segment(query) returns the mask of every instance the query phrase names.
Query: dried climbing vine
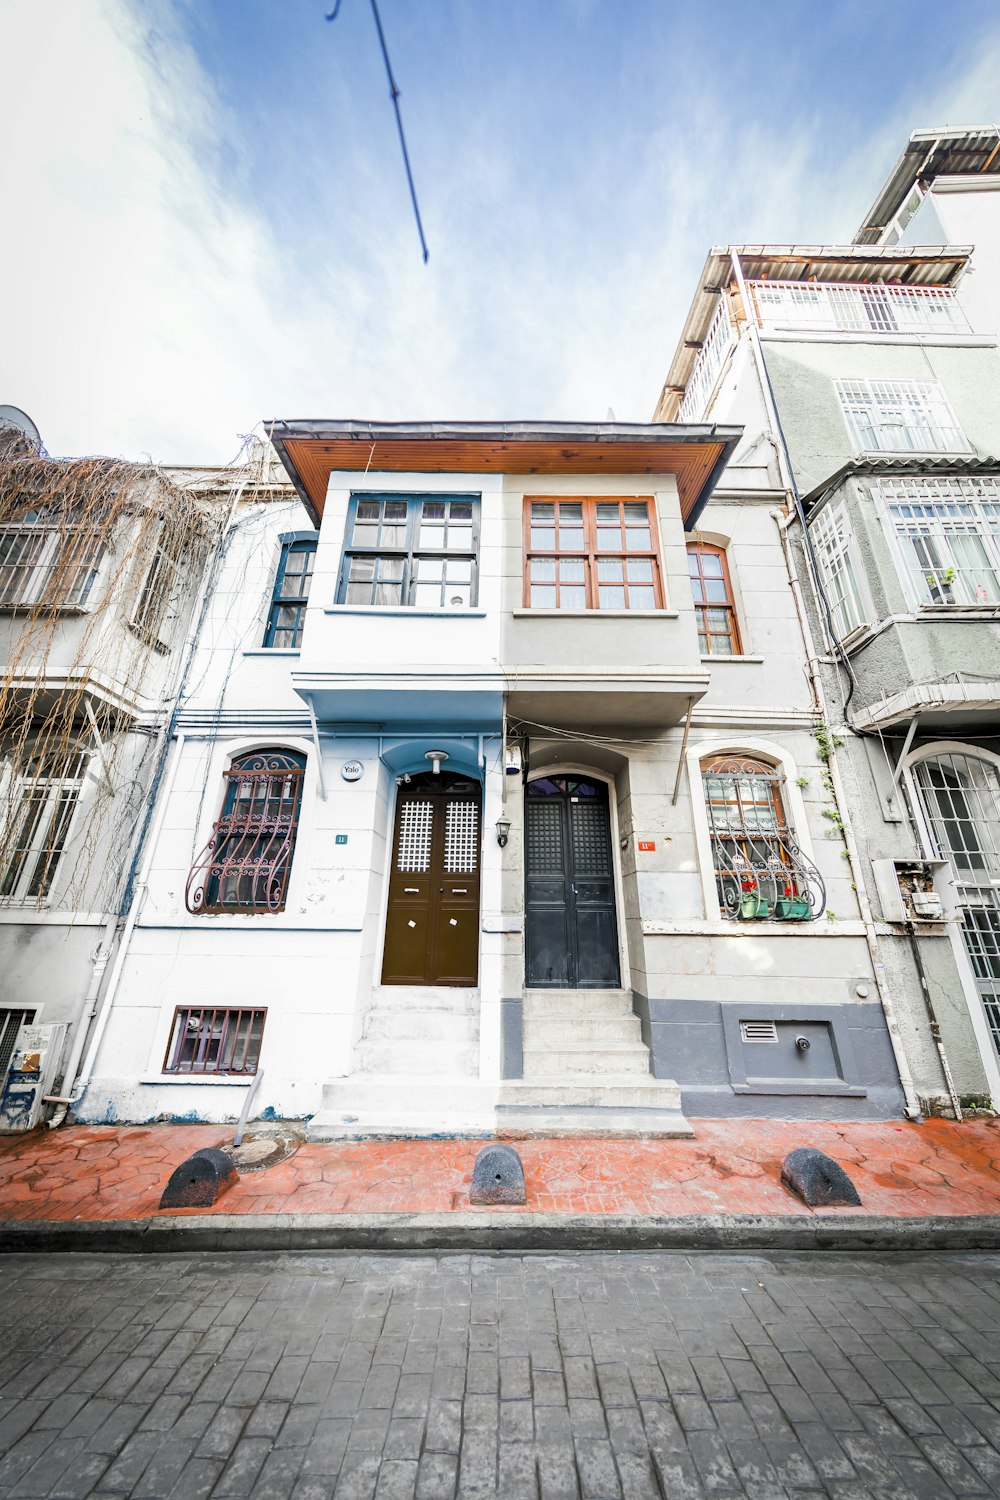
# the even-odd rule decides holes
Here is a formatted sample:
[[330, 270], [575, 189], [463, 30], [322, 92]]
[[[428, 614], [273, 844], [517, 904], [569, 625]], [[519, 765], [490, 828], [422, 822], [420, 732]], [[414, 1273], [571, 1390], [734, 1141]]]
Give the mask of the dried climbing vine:
[[[108, 909], [115, 877], [114, 839], [130, 827], [145, 791], [143, 765], [166, 690], [150, 665], [182, 642], [163, 639], [170, 615], [194, 583], [215, 531], [217, 508], [178, 487], [158, 467], [109, 458], [57, 460], [38, 454], [21, 433], [2, 428], [0, 440], [0, 768], [5, 805], [0, 810], [0, 881], [37, 816], [30, 794], [33, 778], [73, 780], [82, 789], [81, 768], [86, 766], [89, 816], [74, 821], [58, 872], [63, 905], [75, 905], [86, 892], [91, 909]], [[52, 827], [43, 861], [41, 888], [29, 896], [41, 904], [71, 818], [48, 804]], [[149, 697], [151, 678], [156, 684], [156, 700]], [[92, 873], [103, 889], [92, 890]]]

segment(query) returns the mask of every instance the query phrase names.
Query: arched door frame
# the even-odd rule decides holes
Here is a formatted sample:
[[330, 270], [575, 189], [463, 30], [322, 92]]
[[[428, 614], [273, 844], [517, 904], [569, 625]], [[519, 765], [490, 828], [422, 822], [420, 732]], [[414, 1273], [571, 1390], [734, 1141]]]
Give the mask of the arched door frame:
[[[609, 821], [612, 850], [612, 863], [620, 981], [622, 989], [631, 989], [631, 973], [625, 927], [624, 885], [621, 858], [621, 842], [615, 777], [604, 770], [578, 761], [560, 761], [532, 769], [530, 760], [523, 792], [526, 801], [527, 787], [532, 781], [549, 777], [578, 775], [605, 784], [608, 788]], [[526, 948], [522, 958], [526, 963]], [[522, 984], [526, 978], [522, 972]]]
[[[949, 935], [971, 1022], [992, 1097], [995, 1103], [1000, 1100], [1000, 1058], [986, 1014], [981, 991], [973, 969], [963, 931], [957, 921], [951, 920], [948, 924]], [[1000, 755], [965, 741], [941, 740], [918, 748], [906, 756], [903, 771], [917, 842], [924, 858], [933, 860], [942, 858], [934, 839], [914, 769], [921, 762], [950, 754], [957, 754], [974, 759], [981, 759], [1000, 773]]]

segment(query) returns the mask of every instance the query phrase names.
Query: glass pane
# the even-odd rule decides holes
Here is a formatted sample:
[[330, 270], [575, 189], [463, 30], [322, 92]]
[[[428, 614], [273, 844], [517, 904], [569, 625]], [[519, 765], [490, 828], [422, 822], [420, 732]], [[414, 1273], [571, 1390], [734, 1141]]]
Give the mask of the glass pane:
[[472, 551], [472, 526], [465, 524], [450, 522], [447, 529], [447, 538], [445, 543], [447, 550], [467, 553]]
[[[626, 575], [630, 582], [651, 582], [653, 578], [653, 565], [651, 559], [630, 559], [627, 564], [627, 571]], [[605, 562], [601, 563], [601, 567], [606, 566]]]
[[546, 520], [551, 523], [554, 517], [555, 511], [554, 504], [550, 502], [545, 502], [533, 501], [531, 504], [531, 515], [532, 525], [537, 520]]
[[423, 521], [432, 520], [444, 521], [446, 513], [446, 505], [444, 501], [424, 501], [422, 508], [422, 517]]
[[561, 583], [583, 583], [585, 579], [585, 563], [583, 559], [566, 559], [561, 561], [559, 569], [559, 575]]
[[581, 502], [564, 502], [559, 504], [559, 522], [560, 526], [570, 523], [576, 525], [582, 525], [583, 515], [583, 507]]
[[701, 571], [705, 577], [723, 577], [722, 557], [718, 554], [711, 553], [700, 553]]
[[402, 582], [381, 580], [375, 586], [374, 598], [373, 602], [377, 605], [397, 605], [402, 603]]
[[728, 635], [723, 636], [714, 636], [712, 639], [712, 654], [719, 655], [731, 656], [733, 653], [733, 647], [731, 639]]
[[555, 538], [556, 534], [554, 528], [532, 525], [530, 533], [530, 542], [532, 550], [554, 550], [556, 545]]
[[437, 523], [422, 521], [420, 526], [418, 544], [423, 549], [443, 550], [446, 544], [446, 530], [443, 522]]
[[382, 524], [380, 544], [386, 547], [403, 547], [406, 542], [406, 524]]
[[699, 578], [700, 573], [699, 563], [700, 561], [698, 555], [689, 552], [688, 559], [689, 573], [693, 579]]
[[595, 510], [598, 524], [607, 523], [614, 525], [620, 525], [621, 515], [619, 504], [615, 502], [597, 503]]
[[424, 583], [437, 580], [441, 580], [444, 574], [444, 560], [421, 558], [416, 561], [416, 575], [419, 582]]
[[374, 557], [352, 557], [350, 561], [350, 570], [349, 577], [351, 581], [370, 580], [374, 578], [375, 567], [378, 560]]
[[570, 527], [560, 524], [559, 533], [559, 546], [562, 551], [584, 551], [584, 533], [582, 528]]
[[371, 520], [378, 521], [380, 514], [380, 503], [378, 500], [367, 499], [358, 501], [357, 510], [357, 520]]
[[452, 522], [460, 521], [467, 521], [471, 522], [473, 513], [473, 506], [471, 501], [451, 501], [449, 514]]
[[405, 500], [386, 500], [384, 513], [386, 520], [401, 520], [405, 521], [407, 512], [407, 504]]
[[708, 609], [705, 613], [707, 627], [713, 632], [729, 633], [729, 623], [728, 610]]
[[401, 558], [389, 558], [383, 557], [378, 559], [378, 570], [379, 582], [384, 583], [390, 581], [402, 581], [405, 561]]
[[651, 551], [651, 534], [649, 530], [629, 527], [626, 532], [626, 545], [629, 550], [638, 551]]
[[379, 530], [377, 525], [355, 524], [352, 541], [359, 546], [377, 546], [378, 542]]
[[623, 587], [600, 586], [599, 591], [599, 607], [603, 609], [622, 609], [626, 608], [625, 591]]
[[626, 525], [648, 525], [648, 508], [646, 502], [626, 502], [623, 507]]
[[533, 582], [554, 581], [556, 577], [556, 563], [554, 559], [542, 558], [532, 558], [531, 563], [531, 577]]
[[596, 533], [598, 551], [619, 551], [623, 549], [621, 527], [599, 526]]
[[455, 583], [462, 584], [471, 584], [472, 572], [472, 560], [463, 560], [449, 559], [445, 567], [445, 575], [450, 585]]
[[371, 582], [350, 582], [347, 587], [346, 594], [346, 603], [351, 604], [369, 604], [371, 600]]
[[632, 585], [629, 590], [629, 597], [630, 607], [634, 609], [655, 609], [655, 593], [653, 588], [642, 585], [638, 586]]
[[533, 584], [530, 591], [531, 606], [545, 608], [554, 608], [556, 604], [556, 590], [554, 586], [541, 586]]
[[726, 603], [728, 598], [725, 580], [712, 578], [704, 580], [703, 597], [711, 602]]
[[460, 581], [456, 584], [450, 578], [446, 584], [444, 593], [447, 606], [452, 608], [467, 607], [471, 604], [471, 585]]
[[439, 582], [417, 583], [412, 590], [412, 603], [419, 608], [436, 608], [440, 606], [441, 600], [441, 586]]
[[560, 607], [566, 609], [586, 609], [586, 588], [573, 586], [569, 587], [563, 585], [560, 591]]
[[623, 571], [624, 565], [622, 559], [598, 559], [597, 564], [597, 574], [600, 581], [620, 582], [623, 577]]

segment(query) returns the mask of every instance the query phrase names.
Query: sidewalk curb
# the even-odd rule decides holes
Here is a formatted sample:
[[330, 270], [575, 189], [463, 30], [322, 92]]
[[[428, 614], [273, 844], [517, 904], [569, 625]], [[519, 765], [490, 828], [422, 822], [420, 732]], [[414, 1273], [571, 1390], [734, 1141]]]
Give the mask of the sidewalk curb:
[[1000, 1215], [895, 1218], [886, 1216], [837, 1216], [838, 1211], [785, 1217], [758, 1215], [625, 1216], [529, 1214], [492, 1210], [484, 1212], [427, 1214], [315, 1215], [204, 1215], [97, 1221], [8, 1221], [0, 1223], [0, 1252], [185, 1253], [205, 1251], [552, 1252], [595, 1251], [787, 1251], [1000, 1251]]

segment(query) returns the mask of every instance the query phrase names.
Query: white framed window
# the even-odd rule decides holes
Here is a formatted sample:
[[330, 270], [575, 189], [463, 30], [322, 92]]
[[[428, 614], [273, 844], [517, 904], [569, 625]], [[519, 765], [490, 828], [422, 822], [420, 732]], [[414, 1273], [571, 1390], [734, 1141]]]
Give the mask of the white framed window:
[[90, 530], [57, 524], [57, 518], [40, 511], [27, 512], [19, 522], [0, 531], [0, 609], [28, 609], [42, 603], [50, 607], [76, 609], [86, 607], [96, 581], [104, 549], [102, 541]]
[[42, 902], [49, 894], [62, 858], [87, 769], [90, 752], [73, 746], [69, 748], [45, 749], [29, 755], [21, 772], [13, 772], [8, 786], [0, 862], [0, 898], [11, 904]]
[[183, 539], [175, 532], [167, 532], [161, 529], [131, 617], [131, 626], [149, 643], [165, 648], [170, 645], [176, 624], [184, 584], [183, 569], [185, 550]]
[[842, 502], [825, 506], [809, 525], [810, 537], [829, 604], [837, 640], [843, 640], [866, 622], [866, 612], [863, 603], [854, 543], [845, 506]]
[[1000, 605], [1000, 483], [995, 477], [958, 476], [889, 478], [879, 479], [874, 491], [887, 516], [903, 583], [912, 604], [923, 605]]
[[903, 380], [874, 380], [855, 378], [836, 380], [837, 392], [854, 447], [858, 452], [968, 452], [970, 447], [940, 383], [935, 381]]
[[480, 509], [479, 496], [458, 494], [355, 494], [351, 497], [337, 597], [338, 604], [369, 606], [409, 607], [425, 610], [467, 609], [477, 604]]

